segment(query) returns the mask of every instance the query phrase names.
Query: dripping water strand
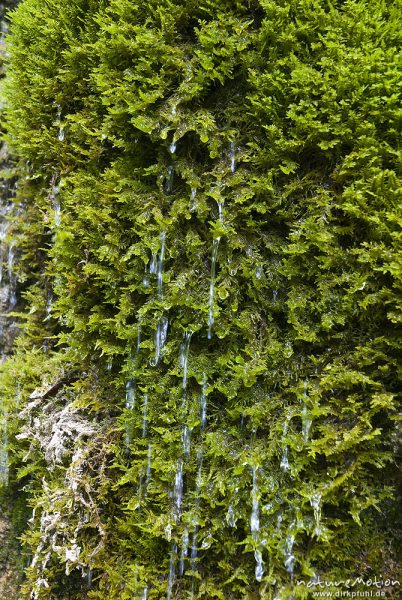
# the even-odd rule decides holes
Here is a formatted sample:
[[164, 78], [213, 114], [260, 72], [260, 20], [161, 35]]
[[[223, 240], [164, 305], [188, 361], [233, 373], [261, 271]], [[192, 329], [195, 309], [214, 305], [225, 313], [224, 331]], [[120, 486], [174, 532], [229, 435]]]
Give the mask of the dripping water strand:
[[[289, 458], [288, 453], [288, 447], [286, 443], [283, 448], [282, 456], [280, 466], [283, 471], [287, 472], [290, 468]], [[288, 429], [289, 420], [290, 420], [288, 415], [283, 428], [283, 434], [282, 439], [285, 439]]]
[[172, 543], [171, 553], [169, 567], [169, 572], [167, 592], [167, 600], [172, 600], [172, 595], [176, 577], [176, 570], [177, 548], [177, 543]]
[[304, 384], [303, 400], [302, 419], [302, 434], [304, 442], [307, 443], [309, 438], [310, 429], [312, 424], [312, 420], [308, 410], [306, 402], [307, 394], [307, 381], [305, 381]]
[[198, 533], [199, 525], [198, 514], [200, 503], [200, 491], [202, 483], [203, 450], [202, 446], [197, 449], [197, 460], [198, 466], [195, 489], [195, 503], [194, 507], [193, 530], [191, 546], [191, 560], [192, 582], [192, 597], [194, 597], [195, 587], [195, 574], [197, 565], [198, 549]]
[[293, 553], [293, 548], [295, 540], [294, 528], [296, 524], [293, 520], [290, 526], [288, 532], [285, 542], [284, 557], [284, 565], [288, 573], [293, 577], [295, 557]]
[[230, 165], [231, 173], [234, 174], [236, 169], [236, 151], [235, 144], [232, 140], [232, 142], [230, 142], [229, 156], [230, 156]]
[[166, 233], [161, 231], [160, 238], [160, 252], [159, 259], [157, 265], [157, 295], [159, 300], [161, 300], [163, 296], [163, 271], [165, 251], [165, 247]]
[[190, 344], [192, 335], [192, 330], [184, 333], [183, 340], [180, 350], [180, 365], [183, 371], [182, 380], [182, 430], [181, 434], [183, 451], [185, 456], [188, 456], [190, 452], [190, 441], [191, 433], [186, 421], [188, 409], [187, 396], [188, 370], [188, 361]]
[[158, 321], [155, 334], [155, 353], [154, 358], [150, 362], [151, 366], [157, 366], [163, 353], [164, 348], [166, 344], [168, 327], [169, 323], [167, 316], [162, 316]]
[[210, 287], [209, 292], [209, 303], [208, 326], [208, 339], [212, 339], [212, 327], [214, 323], [213, 309], [214, 309], [215, 286], [216, 266], [220, 240], [220, 237], [216, 237], [213, 241], [211, 264]]
[[252, 494], [252, 510], [250, 520], [250, 527], [253, 539], [256, 545], [256, 548], [254, 553], [256, 565], [255, 568], [255, 579], [259, 582], [263, 579], [264, 567], [261, 551], [257, 545], [259, 542], [260, 525], [258, 489], [257, 482], [257, 467], [253, 466], [252, 471], [253, 475]]

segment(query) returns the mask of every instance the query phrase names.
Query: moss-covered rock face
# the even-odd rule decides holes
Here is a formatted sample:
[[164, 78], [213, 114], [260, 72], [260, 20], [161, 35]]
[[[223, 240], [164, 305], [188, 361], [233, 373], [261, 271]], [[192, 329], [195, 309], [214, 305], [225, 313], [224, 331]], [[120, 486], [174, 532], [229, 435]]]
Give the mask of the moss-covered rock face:
[[[195, 598], [236, 600], [310, 598], [318, 581], [397, 579], [397, 412], [401, 386], [401, 226], [399, 137], [401, 129], [399, 1], [249, 0], [52, 1], [24, 0], [13, 15], [6, 93], [8, 135], [19, 164], [18, 217], [14, 223], [23, 328], [14, 356], [1, 366], [2, 397], [9, 414], [11, 487], [27, 498], [34, 511], [24, 536], [30, 564], [21, 598], [176, 599]], [[388, 597], [397, 599], [400, 589], [397, 583], [386, 585]]]

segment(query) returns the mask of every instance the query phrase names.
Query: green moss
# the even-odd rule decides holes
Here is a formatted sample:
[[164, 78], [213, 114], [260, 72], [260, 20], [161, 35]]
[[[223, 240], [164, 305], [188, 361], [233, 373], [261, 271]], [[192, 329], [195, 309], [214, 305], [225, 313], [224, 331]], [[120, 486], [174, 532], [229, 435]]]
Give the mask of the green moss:
[[[20, 486], [36, 513], [24, 540], [34, 557], [22, 597], [61, 598], [67, 586], [76, 597], [129, 599], [147, 589], [150, 598], [170, 598], [250, 598], [308, 598], [310, 592], [296, 581], [317, 576], [329, 580], [386, 575], [397, 579], [396, 425], [400, 396], [401, 243], [400, 184], [400, 36], [398, 2], [251, 1], [247, 2], [75, 2], [46, 4], [25, 0], [14, 13], [6, 89], [8, 137], [20, 171], [16, 205], [23, 208], [15, 224], [24, 325], [14, 358], [2, 364], [0, 382], [11, 414], [15, 414], [15, 382], [19, 384], [22, 414], [10, 420], [10, 431], [22, 430], [23, 437], [12, 437], [13, 486]], [[60, 431], [63, 410], [87, 432], [68, 435], [58, 460], [49, 450], [49, 422]], [[188, 533], [190, 543], [183, 576], [179, 571], [180, 551]], [[165, 325], [168, 318], [167, 341], [160, 354], [155, 347]], [[256, 581], [255, 566], [260, 553], [265, 567], [261, 582]], [[250, 523], [253, 508], [259, 512], [259, 529]], [[91, 590], [79, 574], [93, 573]], [[202, 403], [207, 405], [207, 421], [203, 424]], [[155, 273], [163, 258], [162, 275]]]

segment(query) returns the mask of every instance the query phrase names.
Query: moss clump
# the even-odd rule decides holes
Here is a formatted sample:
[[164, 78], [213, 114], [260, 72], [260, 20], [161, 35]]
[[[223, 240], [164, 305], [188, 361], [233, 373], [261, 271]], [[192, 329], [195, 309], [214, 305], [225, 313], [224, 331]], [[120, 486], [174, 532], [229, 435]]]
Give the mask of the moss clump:
[[[401, 250], [400, 165], [400, 54], [399, 2], [247, 1], [71, 2], [24, 0], [13, 16], [6, 90], [8, 135], [20, 170], [16, 204], [21, 210], [15, 224], [24, 325], [14, 357], [2, 365], [1, 384], [10, 414], [15, 414], [15, 385], [19, 386], [20, 417], [10, 420], [13, 485], [22, 487], [35, 513], [24, 540], [33, 557], [22, 597], [149, 598], [265, 599], [310, 598], [313, 582], [378, 577], [397, 579], [396, 425], [400, 395]], [[397, 584], [385, 586], [389, 597], [398, 598]]]

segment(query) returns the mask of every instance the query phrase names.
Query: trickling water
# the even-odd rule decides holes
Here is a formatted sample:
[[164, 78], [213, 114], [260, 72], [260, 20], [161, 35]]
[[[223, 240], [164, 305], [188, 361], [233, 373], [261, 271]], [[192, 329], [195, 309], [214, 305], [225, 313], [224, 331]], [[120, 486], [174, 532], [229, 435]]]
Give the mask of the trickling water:
[[199, 526], [198, 517], [198, 510], [200, 503], [200, 491], [202, 483], [203, 450], [201, 445], [197, 450], [197, 455], [198, 469], [196, 481], [195, 492], [195, 504], [194, 508], [195, 514], [193, 521], [194, 530], [192, 535], [191, 554], [191, 571], [193, 572], [192, 579], [192, 596], [194, 596], [195, 586], [195, 579], [194, 574], [196, 570], [196, 566], [198, 553], [198, 530]]
[[161, 300], [163, 296], [163, 270], [165, 250], [165, 245], [166, 233], [162, 232], [160, 235], [160, 241], [161, 243], [159, 259], [157, 266], [157, 291], [158, 299]]
[[185, 456], [188, 457], [190, 453], [191, 443], [191, 432], [188, 426], [184, 425], [183, 427], [181, 436], [182, 444], [183, 451]]
[[219, 220], [223, 225], [224, 220], [223, 215], [223, 203], [221, 202], [219, 202], [217, 203], [218, 207], [218, 212]]
[[173, 587], [175, 582], [176, 574], [176, 569], [177, 547], [177, 543], [172, 544], [170, 562], [169, 569], [169, 573], [167, 593], [167, 600], [171, 600], [172, 598]]
[[158, 263], [157, 253], [152, 253], [151, 261], [150, 262], [149, 273], [151, 274], [155, 274], [157, 273], [157, 269]]
[[220, 240], [220, 237], [218, 237], [213, 240], [213, 243], [211, 265], [210, 288], [209, 293], [209, 305], [208, 328], [208, 339], [212, 339], [212, 328], [214, 321], [213, 310], [214, 306], [215, 286], [216, 265], [217, 259]]
[[169, 147], [169, 150], [171, 154], [174, 154], [176, 151], [176, 143], [172, 142]]
[[137, 331], [137, 338], [136, 351], [137, 355], [140, 353], [141, 347], [140, 348], [141, 344], [141, 319], [138, 320]]
[[152, 456], [152, 447], [151, 443], [149, 443], [147, 456], [146, 477], [145, 485], [146, 489], [146, 493], [148, 488], [151, 476]]
[[230, 144], [230, 149], [229, 153], [230, 157], [230, 164], [232, 175], [233, 173], [234, 175], [236, 166], [235, 161], [235, 155], [236, 151], [235, 144], [233, 141]]
[[51, 318], [52, 314], [53, 304], [53, 297], [50, 291], [47, 295], [46, 310], [46, 311], [45, 321], [47, 321]]
[[195, 210], [197, 205], [196, 202], [196, 196], [197, 192], [196, 188], [192, 188], [191, 191], [191, 196], [190, 211], [194, 211]]
[[255, 577], [257, 582], [261, 582], [264, 572], [264, 564], [262, 558], [262, 554], [260, 550], [256, 550], [254, 554], [256, 563], [255, 570]]
[[312, 424], [312, 420], [306, 405], [307, 391], [307, 380], [304, 383], [304, 394], [303, 392], [304, 399], [304, 403], [302, 411], [302, 433], [305, 444], [308, 442], [310, 429]]
[[250, 521], [250, 527], [254, 538], [256, 539], [258, 535], [260, 527], [259, 514], [259, 502], [258, 498], [257, 477], [257, 467], [253, 467], [253, 476], [252, 499], [252, 509]]
[[159, 362], [163, 350], [166, 343], [167, 338], [168, 322], [168, 317], [162, 316], [159, 320], [157, 326], [155, 336], [155, 355], [154, 359], [149, 362], [153, 366], [157, 366]]
[[58, 110], [57, 113], [57, 123], [59, 127], [58, 137], [59, 141], [64, 141], [65, 134], [64, 133], [64, 129], [61, 123], [61, 106], [59, 105], [57, 105]]
[[204, 429], [206, 425], [207, 421], [207, 397], [206, 393], [207, 385], [207, 379], [205, 374], [204, 373], [202, 389], [200, 399], [200, 410], [201, 428]]
[[273, 290], [273, 304], [275, 304], [277, 299], [278, 292], [277, 290]]
[[135, 385], [134, 380], [131, 379], [127, 381], [126, 387], [126, 408], [131, 410], [134, 409], [135, 405]]
[[149, 281], [147, 269], [147, 266], [145, 266], [145, 270], [143, 280], [143, 284], [145, 288], [148, 288], [149, 286]]
[[148, 395], [146, 394], [144, 395], [143, 412], [143, 422], [142, 433], [142, 437], [145, 438], [147, 433], [147, 425], [148, 405]]
[[290, 526], [285, 542], [284, 557], [285, 558], [284, 565], [288, 573], [293, 577], [295, 558], [293, 554], [293, 547], [295, 540], [294, 529], [295, 525], [295, 521], [293, 521]]
[[174, 503], [176, 511], [175, 520], [177, 521], [178, 516], [180, 516], [181, 512], [182, 503], [183, 497], [183, 487], [184, 483], [183, 478], [183, 468], [184, 466], [182, 458], [178, 458], [175, 480], [174, 493]]
[[234, 508], [232, 504], [230, 504], [226, 515], [226, 520], [229, 526], [235, 529], [237, 520], [235, 513]]
[[288, 457], [288, 448], [286, 445], [283, 450], [280, 466], [285, 472], [289, 470], [290, 469], [290, 465]]
[[302, 415], [302, 431], [304, 442], [307, 443], [309, 438], [309, 434], [312, 423], [312, 419], [309, 415], [308, 410], [306, 405], [303, 406]]
[[189, 534], [188, 529], [189, 528], [185, 527], [182, 538], [181, 556], [180, 557], [179, 570], [180, 576], [183, 576], [185, 568], [185, 562], [187, 558], [188, 553], [189, 541]]
[[320, 493], [317, 493], [312, 495], [310, 499], [310, 503], [314, 511], [315, 525], [315, 533], [318, 537], [322, 532], [322, 529], [320, 524], [321, 522], [321, 502], [322, 498]]
[[191, 433], [189, 427], [185, 422], [187, 417], [187, 389], [188, 367], [188, 362], [189, 350], [192, 333], [191, 329], [190, 331], [184, 333], [183, 342], [180, 349], [180, 355], [179, 359], [180, 365], [183, 370], [182, 383], [182, 417], [183, 421], [182, 428], [182, 445], [185, 456], [188, 456], [190, 452], [190, 439]]
[[142, 600], [147, 600], [148, 596], [148, 589], [149, 588], [145, 587], [142, 594], [141, 599]]
[[187, 388], [187, 381], [188, 363], [188, 359], [190, 343], [192, 334], [191, 330], [184, 333], [183, 342], [180, 349], [180, 354], [179, 359], [180, 365], [183, 370], [182, 382], [183, 396]]
[[[285, 472], [289, 470], [290, 468], [289, 460], [288, 455], [288, 448], [286, 444], [283, 449], [283, 451], [280, 466]], [[283, 438], [285, 438], [287, 433], [289, 420], [289, 417], [287, 417], [283, 430]]]
[[51, 202], [52, 208], [54, 212], [54, 224], [57, 229], [61, 224], [61, 206], [60, 202], [59, 193], [60, 187], [54, 184], [52, 186], [50, 198], [51, 198]]
[[[250, 527], [253, 539], [257, 544], [260, 530], [259, 505], [258, 493], [257, 478], [257, 467], [253, 466], [252, 470], [253, 474], [252, 497], [252, 510], [250, 520]], [[256, 580], [259, 582], [261, 581], [264, 573], [264, 566], [261, 551], [257, 548], [254, 553], [256, 562], [255, 573]]]

